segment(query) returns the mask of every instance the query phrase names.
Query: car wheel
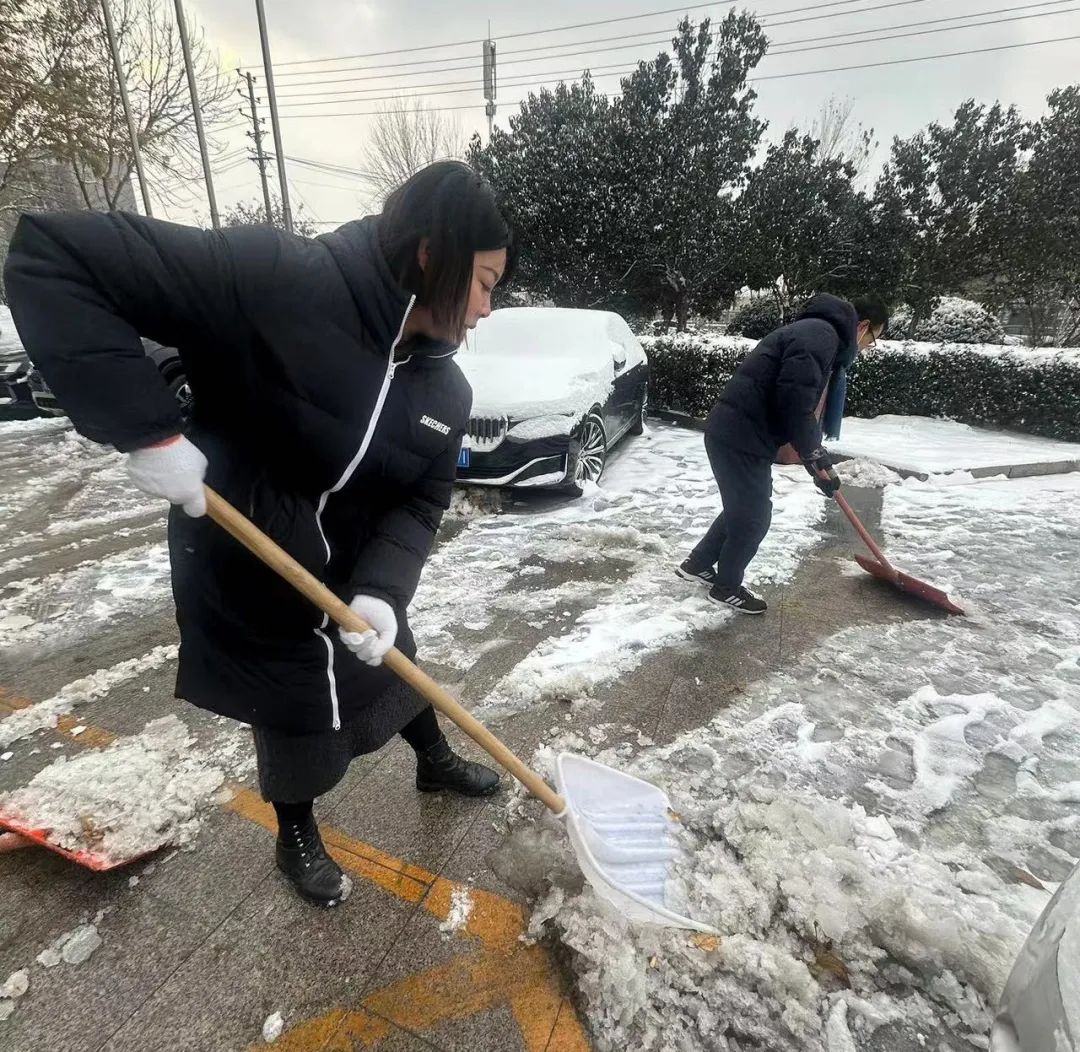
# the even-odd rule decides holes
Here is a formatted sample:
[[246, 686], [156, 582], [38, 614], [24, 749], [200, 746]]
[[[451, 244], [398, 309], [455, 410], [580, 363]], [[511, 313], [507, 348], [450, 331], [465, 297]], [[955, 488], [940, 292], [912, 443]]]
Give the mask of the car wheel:
[[635, 436], [640, 436], [644, 434], [646, 429], [646, 419], [648, 407], [648, 390], [647, 385], [642, 389], [640, 402], [637, 411], [634, 422], [630, 427], [629, 434]]
[[165, 375], [166, 382], [180, 409], [181, 415], [185, 423], [190, 419], [193, 405], [193, 398], [190, 386], [185, 373], [182, 369], [174, 369]]
[[594, 409], [585, 418], [575, 433], [579, 443], [579, 449], [574, 465], [574, 477], [566, 489], [573, 494], [579, 496], [584, 492], [584, 484], [589, 483], [599, 483], [606, 465], [607, 455], [607, 436], [602, 416]]

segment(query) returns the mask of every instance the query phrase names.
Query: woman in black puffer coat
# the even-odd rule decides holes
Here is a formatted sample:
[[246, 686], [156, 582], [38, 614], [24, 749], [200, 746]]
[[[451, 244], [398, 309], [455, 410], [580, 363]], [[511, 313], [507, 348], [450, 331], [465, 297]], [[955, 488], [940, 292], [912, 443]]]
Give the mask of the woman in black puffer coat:
[[[261, 226], [207, 232], [128, 214], [62, 213], [24, 215], [12, 240], [4, 276], [8, 297], [23, 344], [80, 433], [125, 452], [135, 484], [173, 504], [168, 526], [173, 588], [181, 640], [177, 697], [253, 726], [262, 792], [279, 813], [278, 863], [303, 896], [328, 906], [341, 901], [349, 884], [322, 846], [311, 803], [340, 781], [354, 755], [376, 750], [400, 732], [417, 752], [417, 788], [486, 796], [498, 787], [495, 772], [453, 754], [430, 707], [380, 664], [391, 645], [416, 656], [406, 614], [454, 484], [459, 450], [471, 408], [471, 391], [453, 357], [466, 332], [490, 312], [491, 293], [512, 266], [512, 236], [488, 186], [466, 165], [444, 161], [417, 174], [389, 198], [382, 213], [311, 240]], [[205, 516], [204, 479], [343, 599], [374, 628], [362, 637], [337, 633], [320, 613]], [[139, 340], [143, 336], [177, 348], [191, 384], [195, 408], [185, 436], [175, 403]]]

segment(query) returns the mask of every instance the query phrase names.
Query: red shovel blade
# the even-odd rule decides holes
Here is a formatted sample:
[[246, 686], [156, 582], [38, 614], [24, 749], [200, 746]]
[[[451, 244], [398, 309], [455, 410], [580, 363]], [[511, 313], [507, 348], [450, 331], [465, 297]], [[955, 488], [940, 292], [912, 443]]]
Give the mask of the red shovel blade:
[[963, 615], [964, 611], [953, 602], [945, 592], [902, 572], [883, 565], [879, 561], [856, 553], [855, 559], [862, 568], [873, 576], [894, 586], [903, 591], [936, 605], [953, 615]]
[[88, 851], [71, 851], [49, 841], [47, 830], [32, 828], [15, 819], [0, 815], [0, 830], [7, 830], [26, 840], [52, 851], [84, 867], [94, 871], [103, 872], [128, 865], [147, 855], [144, 854], [118, 859], [114, 859]]

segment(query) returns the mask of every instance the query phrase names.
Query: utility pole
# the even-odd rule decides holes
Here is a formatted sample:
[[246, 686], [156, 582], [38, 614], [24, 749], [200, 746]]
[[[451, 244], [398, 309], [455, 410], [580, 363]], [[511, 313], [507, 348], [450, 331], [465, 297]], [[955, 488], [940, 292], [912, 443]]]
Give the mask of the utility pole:
[[493, 132], [493, 123], [497, 107], [497, 84], [496, 45], [490, 34], [490, 22], [488, 28], [488, 36], [483, 43], [483, 84], [489, 132], [489, 143]]
[[285, 163], [285, 151], [281, 135], [267, 27], [263, 0], [255, 0], [260, 34], [264, 69], [275, 147], [276, 162], [278, 170], [283, 222], [287, 232], [293, 233], [293, 226]]
[[182, 0], [174, 0], [175, 9], [194, 118], [212, 224], [215, 229], [220, 229], [220, 223], [207, 144], [204, 129], [196, 79], [192, 63], [188, 33], [182, 4]]
[[263, 149], [262, 118], [258, 117], [257, 104], [254, 89], [254, 77], [248, 71], [244, 76], [247, 83], [248, 94], [253, 125], [253, 131], [246, 133], [253, 138], [256, 154], [256, 160], [259, 170], [264, 200], [266, 220], [268, 224], [273, 224], [273, 214], [266, 169], [267, 159]]
[[126, 79], [120, 55], [111, 11], [109, 5], [109, 0], [102, 0], [102, 6], [106, 31], [118, 82], [120, 96], [128, 127], [133, 159], [139, 183], [145, 214], [152, 218], [153, 212], [149, 192], [149, 188], [143, 167], [138, 132], [127, 92]]

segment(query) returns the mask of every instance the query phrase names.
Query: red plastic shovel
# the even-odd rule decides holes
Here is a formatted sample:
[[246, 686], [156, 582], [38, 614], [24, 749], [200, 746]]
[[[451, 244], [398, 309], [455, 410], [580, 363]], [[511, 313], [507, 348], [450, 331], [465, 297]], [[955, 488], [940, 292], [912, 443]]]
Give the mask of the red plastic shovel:
[[929, 602], [955, 615], [963, 615], [964, 611], [953, 602], [945, 592], [893, 567], [842, 494], [838, 492], [833, 497], [873, 555], [874, 560], [858, 554], [854, 557], [862, 568], [875, 577], [892, 585], [900, 590]]
[[95, 853], [89, 850], [70, 851], [49, 840], [48, 830], [32, 828], [14, 819], [0, 814], [0, 854], [34, 846], [40, 846], [56, 853], [86, 868], [96, 871], [102, 872], [128, 865], [146, 856], [145, 854], [117, 859]]

